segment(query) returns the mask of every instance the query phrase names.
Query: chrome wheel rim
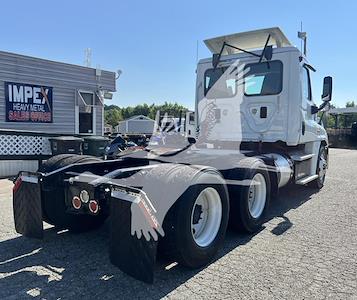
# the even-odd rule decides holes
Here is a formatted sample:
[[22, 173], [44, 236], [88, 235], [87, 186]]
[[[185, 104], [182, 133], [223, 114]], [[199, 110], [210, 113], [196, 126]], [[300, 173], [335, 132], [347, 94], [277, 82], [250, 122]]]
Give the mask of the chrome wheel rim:
[[220, 227], [222, 216], [222, 205], [221, 198], [217, 190], [211, 187], [207, 187], [199, 194], [194, 203], [191, 215], [191, 233], [194, 240], [197, 245], [201, 247], [205, 247], [211, 244], [216, 237]]
[[267, 192], [266, 183], [265, 177], [262, 174], [258, 173], [252, 178], [249, 188], [248, 193], [248, 205], [249, 211], [252, 217], [256, 219], [260, 217], [263, 213], [266, 201], [266, 196]]
[[325, 178], [327, 166], [326, 154], [325, 151], [322, 151], [319, 158], [319, 168], [318, 173], [320, 182], [323, 182]]

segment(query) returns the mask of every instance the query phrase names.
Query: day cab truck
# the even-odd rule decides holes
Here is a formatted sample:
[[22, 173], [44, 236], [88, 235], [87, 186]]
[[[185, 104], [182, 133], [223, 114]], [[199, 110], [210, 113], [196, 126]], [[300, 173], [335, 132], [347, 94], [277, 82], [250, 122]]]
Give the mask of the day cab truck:
[[269, 28], [208, 39], [204, 42], [214, 55], [198, 62], [197, 71], [195, 113], [196, 138], [188, 137], [181, 133], [160, 131], [161, 138], [144, 149], [131, 151], [115, 160], [106, 161], [87, 156], [69, 155], [55, 156], [44, 162], [36, 173], [21, 172], [15, 182], [13, 192], [14, 215], [16, 231], [28, 237], [41, 238], [43, 234], [43, 220], [58, 228], [79, 232], [97, 228], [109, 217], [110, 239], [109, 254], [111, 262], [129, 275], [146, 282], [153, 282], [155, 261], [158, 251], [172, 260], [190, 268], [199, 268], [211, 262], [222, 244], [228, 224], [234, 229], [250, 233], [256, 232], [261, 228], [272, 198], [277, 197], [279, 189], [289, 184], [308, 185], [318, 189], [323, 188], [328, 162], [328, 143], [326, 131], [317, 120], [317, 113], [327, 109], [332, 93], [332, 77], [324, 77], [322, 103], [318, 108], [312, 98], [310, 75], [315, 70], [309, 63], [305, 55], [292, 45], [279, 28]]

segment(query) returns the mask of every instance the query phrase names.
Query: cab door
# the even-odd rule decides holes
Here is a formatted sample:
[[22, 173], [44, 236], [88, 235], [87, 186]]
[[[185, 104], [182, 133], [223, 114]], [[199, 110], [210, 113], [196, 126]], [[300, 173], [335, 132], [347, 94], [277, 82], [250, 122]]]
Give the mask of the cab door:
[[284, 131], [284, 120], [280, 118], [282, 115], [279, 111], [280, 98], [283, 91], [283, 62], [279, 60], [250, 63], [245, 65], [245, 77], [243, 91], [243, 101], [240, 109], [244, 117], [242, 124], [245, 125], [244, 132], [245, 139], [250, 140], [254, 140], [273, 141], [281, 138], [280, 136]]
[[311, 107], [315, 105], [312, 98], [311, 75], [309, 67], [305, 64], [303, 64], [300, 71], [301, 85], [302, 105], [301, 103], [302, 125], [301, 129], [300, 142], [302, 143], [316, 140], [317, 128], [316, 118], [316, 114], [311, 114]]

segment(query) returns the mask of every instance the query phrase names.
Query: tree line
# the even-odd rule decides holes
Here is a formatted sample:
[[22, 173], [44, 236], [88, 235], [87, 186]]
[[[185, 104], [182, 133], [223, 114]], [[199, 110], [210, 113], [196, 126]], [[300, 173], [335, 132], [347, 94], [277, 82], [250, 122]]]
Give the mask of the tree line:
[[154, 103], [149, 105], [145, 103], [134, 106], [122, 107], [115, 105], [104, 105], [105, 117], [105, 123], [115, 127], [121, 121], [137, 115], [143, 115], [148, 117], [152, 119], [155, 119], [156, 114], [159, 109], [161, 115], [166, 113], [171, 116], [175, 117], [179, 117], [181, 112], [182, 113], [186, 112], [188, 109], [182, 105], [175, 103], [164, 102], [166, 103], [158, 105]]
[[[122, 107], [115, 105], [105, 105], [105, 123], [110, 125], [114, 127], [121, 121], [127, 119], [136, 115], [143, 115], [155, 120], [156, 113], [159, 109], [161, 114], [167, 114], [174, 117], [179, 117], [180, 113], [184, 113], [188, 110], [186, 107], [175, 102], [175, 103], [166, 102], [163, 104], [158, 105], [154, 103], [149, 105], [145, 103], [134, 106]], [[351, 127], [352, 123], [357, 121], [357, 114], [349, 114], [339, 118], [338, 123], [338, 127]], [[335, 125], [335, 119], [330, 115], [325, 115], [324, 119], [324, 123], [327, 128], [333, 128]], [[345, 107], [355, 107], [357, 106], [354, 101], [347, 101]], [[331, 109], [335, 107], [334, 105], [331, 105]]]

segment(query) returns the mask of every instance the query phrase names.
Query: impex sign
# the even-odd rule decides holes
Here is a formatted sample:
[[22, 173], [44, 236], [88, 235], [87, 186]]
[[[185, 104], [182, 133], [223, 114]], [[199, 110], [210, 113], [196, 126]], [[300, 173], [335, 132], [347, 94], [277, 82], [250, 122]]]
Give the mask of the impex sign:
[[6, 122], [22, 122], [45, 123], [52, 123], [53, 121], [52, 105], [53, 101], [53, 88], [51, 87], [9, 82], [5, 82], [5, 91], [6, 113]]

